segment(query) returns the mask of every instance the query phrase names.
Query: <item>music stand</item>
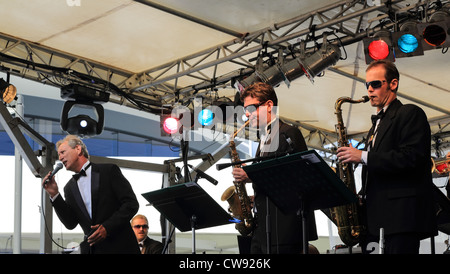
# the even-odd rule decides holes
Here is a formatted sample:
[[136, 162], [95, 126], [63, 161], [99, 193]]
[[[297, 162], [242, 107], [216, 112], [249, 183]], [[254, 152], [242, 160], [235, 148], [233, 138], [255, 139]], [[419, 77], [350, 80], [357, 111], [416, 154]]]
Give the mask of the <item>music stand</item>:
[[306, 227], [306, 214], [307, 210], [325, 209], [347, 204], [353, 203], [358, 201], [356, 194], [349, 190], [342, 181], [314, 150], [310, 150], [261, 162], [243, 167], [248, 176], [257, 187], [268, 196], [271, 201], [285, 214], [301, 211], [302, 215], [303, 237], [303, 252], [307, 254], [308, 248], [308, 241]]
[[192, 253], [195, 254], [195, 230], [205, 228], [228, 224], [231, 218], [229, 214], [218, 204], [195, 182], [189, 182], [142, 194], [142, 196], [164, 216], [171, 223], [182, 232], [188, 231], [192, 230]]

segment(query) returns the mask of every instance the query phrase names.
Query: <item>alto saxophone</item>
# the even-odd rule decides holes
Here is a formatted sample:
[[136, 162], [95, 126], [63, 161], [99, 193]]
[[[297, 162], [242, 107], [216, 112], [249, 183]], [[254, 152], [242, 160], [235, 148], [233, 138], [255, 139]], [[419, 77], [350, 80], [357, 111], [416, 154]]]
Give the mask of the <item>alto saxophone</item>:
[[[331, 208], [331, 215], [338, 229], [338, 232], [341, 239], [347, 246], [353, 246], [360, 242], [366, 232], [366, 228], [362, 221], [362, 217], [358, 203], [352, 203], [350, 204], [344, 205]], [[337, 100], [335, 104], [335, 113], [337, 116], [338, 123], [336, 126], [336, 130], [338, 134], [338, 147], [349, 146], [345, 127], [343, 122], [341, 106], [343, 102], [354, 103], [369, 102], [369, 96], [365, 96], [359, 100], [353, 100], [348, 97], [342, 97]], [[337, 171], [340, 178], [351, 191], [356, 194], [356, 189], [353, 171], [353, 167], [351, 163], [343, 163], [338, 161], [337, 166]]]
[[[221, 200], [224, 201], [226, 200], [229, 204], [229, 210], [232, 214], [232, 216], [236, 221], [235, 227], [243, 237], [251, 234], [254, 228], [254, 221], [251, 209], [251, 202], [246, 190], [245, 183], [243, 182], [233, 181], [233, 185], [226, 189], [222, 195]], [[237, 134], [249, 124], [249, 120], [232, 135], [229, 142], [230, 150], [230, 156], [233, 162], [240, 162], [239, 156], [236, 150], [236, 146], [234, 140]], [[241, 167], [241, 165], [235, 165], [232, 167]]]

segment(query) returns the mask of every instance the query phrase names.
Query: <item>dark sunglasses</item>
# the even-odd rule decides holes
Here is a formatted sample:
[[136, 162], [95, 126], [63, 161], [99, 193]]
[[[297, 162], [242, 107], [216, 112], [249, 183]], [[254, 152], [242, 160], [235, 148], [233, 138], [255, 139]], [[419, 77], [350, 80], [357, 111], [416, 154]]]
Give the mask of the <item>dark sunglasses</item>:
[[142, 226], [143, 229], [147, 229], [150, 227], [147, 225], [134, 225], [133, 227], [137, 229], [140, 229]]
[[373, 80], [375, 81], [367, 82], [365, 84], [367, 90], [369, 87], [370, 86], [375, 89], [380, 88], [385, 81], [386, 83], [386, 80]]
[[256, 111], [256, 109], [257, 109], [262, 105], [266, 103], [268, 101], [264, 101], [266, 102], [257, 103], [249, 105], [245, 107], [244, 108], [244, 113], [248, 111], [250, 113], [254, 111]]

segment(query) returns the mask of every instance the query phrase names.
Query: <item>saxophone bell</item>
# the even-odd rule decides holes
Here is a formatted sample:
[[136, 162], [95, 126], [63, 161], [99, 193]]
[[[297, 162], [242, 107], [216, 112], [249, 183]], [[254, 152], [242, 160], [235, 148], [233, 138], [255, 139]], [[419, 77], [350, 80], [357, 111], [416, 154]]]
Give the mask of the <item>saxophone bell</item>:
[[436, 159], [431, 158], [432, 164], [432, 168], [431, 172], [437, 174], [437, 176], [441, 177], [447, 176], [450, 172], [450, 158]]

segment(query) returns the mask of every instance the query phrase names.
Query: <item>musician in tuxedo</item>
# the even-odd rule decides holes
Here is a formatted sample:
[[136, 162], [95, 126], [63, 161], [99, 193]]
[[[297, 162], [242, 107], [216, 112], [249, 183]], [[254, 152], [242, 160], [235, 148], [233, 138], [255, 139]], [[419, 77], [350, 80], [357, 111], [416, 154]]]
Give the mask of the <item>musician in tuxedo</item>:
[[150, 238], [148, 235], [149, 226], [147, 217], [141, 214], [137, 214], [139, 215], [134, 216], [130, 223], [132, 227], [136, 237], [142, 254], [162, 254], [164, 247], [164, 245], [160, 242]]
[[371, 63], [366, 70], [366, 86], [371, 105], [377, 109], [377, 114], [374, 118], [374, 126], [369, 132], [367, 150], [361, 151], [352, 147], [342, 147], [338, 149], [337, 157], [341, 162], [358, 163], [363, 163], [362, 176], [362, 186], [361, 195], [363, 200], [369, 235], [366, 242], [377, 242], [380, 228], [384, 229], [385, 248], [384, 253], [389, 254], [419, 254], [420, 240], [437, 234], [437, 229], [433, 196], [431, 166], [431, 131], [426, 115], [422, 109], [415, 105], [409, 104], [402, 104], [397, 97], [397, 92], [399, 84], [399, 73], [395, 65], [391, 62], [382, 60]]
[[85, 254], [107, 254], [130, 253], [139, 254], [140, 252], [136, 238], [130, 224], [130, 219], [138, 212], [139, 204], [129, 182], [123, 175], [117, 165], [109, 164], [97, 164], [89, 162], [89, 155], [85, 144], [77, 136], [69, 135], [57, 142], [58, 155], [65, 168], [76, 173], [64, 187], [64, 198], [60, 195], [57, 183], [53, 177], [45, 184], [50, 173], [43, 179], [43, 186], [49, 195], [56, 213], [63, 224], [69, 229], [73, 229], [79, 224], [85, 235], [85, 239], [80, 245], [80, 253]]
[[[294, 153], [307, 150], [305, 141], [299, 129], [282, 122], [278, 117], [277, 113], [278, 101], [277, 96], [272, 86], [265, 83], [258, 82], [247, 87], [241, 94], [241, 100], [244, 104], [245, 114], [250, 121], [249, 126], [258, 130], [260, 142], [256, 152], [255, 157], [265, 156], [284, 155], [287, 153]], [[270, 253], [301, 253], [303, 248], [302, 225], [301, 216], [295, 212], [293, 213], [285, 214], [279, 209], [275, 205], [255, 184], [253, 184], [254, 194], [254, 208], [256, 225], [251, 242], [251, 253], [256, 254], [267, 253], [267, 234], [266, 219], [267, 213], [270, 213]], [[307, 217], [309, 241], [317, 239], [314, 211], [308, 211]], [[241, 168], [234, 168], [232, 172], [235, 180], [246, 182], [251, 182], [245, 171]], [[269, 212], [267, 212], [267, 204], [269, 208]]]

